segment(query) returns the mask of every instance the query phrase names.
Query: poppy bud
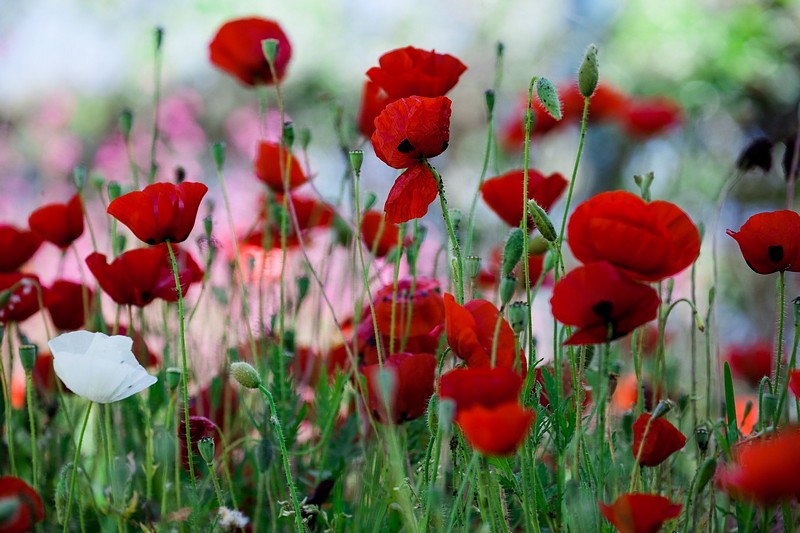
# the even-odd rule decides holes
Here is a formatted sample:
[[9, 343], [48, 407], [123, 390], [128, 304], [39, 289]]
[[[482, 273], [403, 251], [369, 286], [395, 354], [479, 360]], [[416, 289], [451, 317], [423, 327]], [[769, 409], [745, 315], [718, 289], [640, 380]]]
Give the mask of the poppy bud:
[[117, 236], [116, 234], [116, 250], [119, 252], [125, 250], [127, 240], [126, 236], [122, 234], [118, 234]]
[[466, 272], [468, 278], [473, 279], [477, 278], [480, 272], [481, 262], [481, 258], [477, 256], [468, 256], [464, 258], [464, 264]]
[[293, 122], [289, 121], [284, 123], [282, 131], [282, 135], [283, 141], [285, 145], [288, 149], [292, 149], [295, 139], [295, 135]]
[[528, 203], [528, 207], [530, 215], [543, 238], [550, 242], [555, 242], [557, 239], [557, 234], [553, 224], [546, 212], [535, 200], [530, 200]]
[[277, 55], [279, 43], [277, 39], [265, 39], [261, 41], [263, 55], [269, 64], [271, 68], [274, 64], [275, 59]]
[[695, 496], [700, 494], [716, 472], [717, 462], [714, 457], [708, 457], [700, 467], [695, 487]]
[[160, 51], [162, 46], [164, 33], [164, 29], [160, 26], [155, 28], [154, 36], [155, 38], [155, 49], [157, 52]]
[[298, 304], [303, 301], [307, 294], [310, 284], [310, 280], [308, 276], [299, 276], [296, 280], [298, 294], [297, 298]]
[[304, 128], [299, 131], [299, 137], [300, 145], [303, 151], [307, 150], [311, 140], [311, 132], [309, 128]]
[[225, 152], [226, 146], [224, 142], [220, 141], [213, 144], [212, 147], [212, 154], [215, 164], [217, 172], [221, 172], [224, 164], [225, 158]]
[[495, 103], [495, 94], [493, 90], [485, 90], [485, 99], [488, 112], [490, 116], [492, 116]]
[[751, 170], [755, 168], [760, 168], [765, 173], [769, 172], [772, 166], [772, 152], [773, 144], [771, 140], [766, 137], [759, 137], [750, 142], [742, 151], [737, 159], [736, 164], [737, 168], [744, 172]]
[[505, 244], [503, 252], [502, 273], [504, 275], [509, 275], [514, 269], [518, 263], [523, 253], [524, 237], [522, 230], [518, 228], [514, 228], [510, 232]]
[[612, 400], [617, 387], [618, 381], [618, 374], [614, 372], [609, 372], [608, 376], [608, 380], [606, 401], [609, 402]]
[[759, 413], [762, 428], [767, 426], [768, 421], [773, 417], [777, 409], [778, 399], [773, 393], [765, 392], [761, 398], [761, 407]]
[[704, 425], [696, 428], [695, 433], [695, 439], [697, 443], [699, 449], [701, 453], [705, 453], [708, 449], [710, 439], [710, 435], [707, 427]]
[[77, 166], [73, 171], [73, 180], [79, 192], [82, 191], [86, 181], [86, 172], [85, 168], [81, 166]]
[[34, 369], [37, 357], [37, 349], [35, 345], [24, 345], [19, 347], [19, 353], [22, 364], [26, 374], [30, 374]]
[[128, 141], [130, 137], [133, 121], [133, 112], [129, 109], [125, 108], [120, 114], [119, 119], [119, 126], [125, 140]]
[[542, 77], [536, 79], [535, 86], [537, 95], [543, 106], [550, 115], [557, 120], [561, 120], [562, 116], [561, 109], [561, 105], [557, 91], [555, 87], [549, 79]]
[[333, 228], [335, 236], [335, 242], [344, 246], [348, 245], [352, 237], [352, 231], [346, 222], [339, 216], [335, 216], [333, 220]]
[[626, 441], [631, 442], [633, 438], [633, 426], [635, 415], [633, 410], [628, 410], [623, 414], [621, 423], [623, 431]]
[[205, 436], [201, 438], [197, 444], [198, 451], [203, 459], [208, 465], [212, 465], [214, 460], [215, 448], [215, 444], [213, 438]]
[[370, 210], [377, 200], [377, 195], [373, 192], [369, 191], [365, 193], [365, 198], [363, 210], [366, 211]]
[[231, 373], [238, 383], [244, 387], [253, 389], [258, 388], [261, 384], [261, 379], [255, 368], [246, 362], [235, 362], [231, 364], [230, 369]]
[[540, 255], [546, 253], [549, 249], [549, 245], [547, 239], [540, 235], [536, 235], [528, 240], [528, 255]]
[[654, 180], [654, 172], [650, 172], [644, 176], [638, 175], [634, 175], [634, 181], [640, 189], [641, 198], [648, 202], [651, 200], [650, 186]]
[[59, 524], [63, 524], [67, 505], [73, 462], [69, 462], [63, 466], [59, 472], [54, 496], [56, 512], [56, 519]]
[[509, 307], [509, 322], [511, 327], [515, 334], [519, 335], [521, 333], [527, 328], [530, 314], [527, 302], [522, 301], [518, 301], [512, 303]]
[[517, 280], [515, 276], [510, 274], [503, 277], [500, 284], [500, 293], [501, 303], [504, 307], [513, 297], [516, 290]]
[[459, 209], [453, 208], [448, 209], [448, 214], [450, 218], [452, 224], [455, 231], [457, 231], [459, 228], [463, 218], [463, 212]]
[[262, 438], [256, 447], [255, 452], [257, 466], [258, 470], [262, 473], [266, 472], [269, 468], [272, 462], [274, 455], [274, 447], [271, 441], [266, 438]]
[[182, 373], [180, 368], [173, 367], [169, 367], [166, 371], [166, 380], [169, 390], [175, 390], [181, 382], [182, 377]]
[[213, 219], [211, 215], [210, 215], [203, 218], [203, 223], [204, 231], [206, 239], [210, 242], [212, 237], [213, 225]]
[[363, 150], [350, 150], [349, 155], [350, 163], [353, 170], [356, 175], [359, 175], [363, 161]]
[[110, 181], [107, 185], [107, 189], [109, 201], [113, 201], [122, 195], [122, 187], [118, 182], [114, 181]]
[[597, 87], [599, 78], [597, 53], [599, 52], [594, 44], [590, 44], [587, 49], [582, 63], [578, 71], [578, 86], [581, 93], [585, 98], [591, 97]]
[[674, 408], [674, 403], [668, 399], [659, 401], [659, 402], [653, 412], [652, 416], [654, 419], [663, 417]]

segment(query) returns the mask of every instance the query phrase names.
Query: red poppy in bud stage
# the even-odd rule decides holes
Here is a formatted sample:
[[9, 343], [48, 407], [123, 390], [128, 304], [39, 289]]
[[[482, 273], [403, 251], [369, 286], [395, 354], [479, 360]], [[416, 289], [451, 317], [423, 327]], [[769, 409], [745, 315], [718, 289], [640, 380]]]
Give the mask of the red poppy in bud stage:
[[521, 376], [509, 368], [501, 367], [493, 368], [457, 368], [446, 373], [441, 376], [439, 386], [439, 397], [444, 398], [451, 398], [456, 404], [456, 408], [461, 411], [477, 406], [492, 408], [508, 403], [518, 402], [523, 382]]
[[[105, 255], [94, 252], [85, 259], [86, 263], [102, 289], [118, 304], [143, 307], [158, 298], [171, 302], [178, 301], [174, 277], [166, 244], [149, 248], [134, 249], [123, 253], [109, 264]], [[176, 258], [182, 293], [185, 296], [191, 284], [202, 280], [203, 271], [189, 253], [177, 247], [173, 247]]]
[[268, 141], [260, 141], [254, 165], [256, 176], [272, 190], [279, 193], [286, 191], [283, 172], [287, 172], [288, 184], [289, 191], [305, 183], [308, 179], [297, 158], [292, 155], [287, 148], [277, 143]]
[[0, 272], [12, 272], [17, 270], [32, 257], [39, 248], [42, 241], [34, 232], [21, 230], [9, 225], [0, 225]]
[[[519, 226], [522, 220], [523, 210], [523, 204], [524, 170], [515, 170], [485, 181], [481, 187], [481, 195], [489, 207], [505, 222], [513, 227]], [[560, 173], [553, 173], [549, 177], [533, 169], [528, 169], [528, 183], [527, 198], [536, 200], [537, 204], [547, 211], [563, 193], [569, 184]], [[532, 218], [529, 217], [528, 224], [529, 232], [535, 228]]]
[[[79, 329], [83, 327], [86, 319], [85, 311], [92, 309], [93, 291], [82, 284], [66, 280], [58, 280], [52, 284], [44, 298], [44, 302], [55, 326], [60, 330], [66, 331]], [[84, 294], [87, 300], [84, 301]]]
[[210, 59], [212, 63], [238, 80], [244, 85], [253, 86], [263, 84], [271, 84], [275, 82], [268, 62], [263, 53], [262, 40], [273, 39], [278, 41], [277, 53], [273, 64], [278, 80], [282, 79], [291, 56], [291, 45], [280, 25], [274, 21], [256, 17], [231, 20], [222, 25], [209, 46]]
[[[496, 366], [516, 369], [518, 362], [518, 354], [515, 347], [515, 336], [512, 329], [493, 304], [485, 300], [478, 299], [468, 302], [463, 306], [459, 305], [451, 294], [444, 294], [445, 314], [445, 327], [447, 340], [451, 349], [472, 368]], [[496, 358], [495, 365], [491, 365], [494, 340], [496, 339]], [[524, 360], [519, 362], [524, 369]]]
[[773, 366], [773, 347], [770, 342], [762, 341], [751, 345], [738, 345], [729, 347], [726, 352], [725, 357], [729, 364], [732, 374], [754, 387], [758, 387], [763, 377], [771, 377]]
[[367, 80], [364, 85], [358, 119], [358, 128], [362, 135], [367, 138], [371, 137], [375, 130], [374, 120], [379, 115], [386, 105], [393, 100], [374, 82]]
[[622, 533], [659, 533], [664, 522], [676, 518], [681, 514], [682, 504], [672, 504], [668, 498], [654, 494], [634, 493], [629, 493], [621, 496], [609, 506], [598, 500], [601, 514]]
[[638, 327], [656, 318], [660, 300], [655, 290], [650, 287], [630, 280], [608, 262], [595, 262], [576, 268], [570, 272], [555, 285], [551, 301], [552, 313], [555, 318], [564, 324], [578, 328], [564, 343], [570, 345], [603, 343], [626, 335]]
[[69, 246], [82, 235], [84, 227], [82, 201], [76, 193], [67, 204], [48, 204], [34, 211], [30, 216], [28, 222], [32, 232], [43, 240], [50, 242], [63, 249]]
[[535, 418], [535, 412], [520, 406], [518, 402], [514, 401], [490, 408], [477, 405], [465, 410], [459, 410], [456, 421], [464, 433], [465, 438], [474, 449], [487, 456], [507, 456], [512, 455], [525, 439]]
[[433, 98], [411, 96], [394, 101], [387, 105], [375, 120], [376, 129], [371, 138], [376, 155], [389, 166], [398, 169], [408, 168], [418, 161], [440, 155], [448, 147], [451, 109], [451, 99], [442, 96]]
[[396, 180], [387, 197], [384, 207], [387, 220], [394, 223], [400, 223], [422, 217], [427, 213], [429, 205], [434, 201], [438, 193], [438, 184], [431, 170], [423, 163], [416, 163], [403, 172]]
[[770, 274], [781, 271], [789, 271], [796, 272], [800, 271], [800, 215], [793, 211], [785, 210], [771, 212], [759, 213], [750, 217], [737, 233], [727, 229], [727, 234], [736, 240], [739, 246], [743, 257], [750, 268], [758, 274]]
[[746, 500], [766, 506], [785, 501], [800, 499], [800, 440], [800, 428], [792, 427], [775, 434], [741, 442], [733, 450], [733, 462], [721, 468], [716, 475], [718, 485], [736, 499]]
[[365, 75], [384, 90], [392, 100], [411, 96], [437, 97], [444, 95], [453, 88], [458, 81], [460, 76], [467, 68], [463, 63], [452, 55], [423, 50], [410, 46], [385, 53], [380, 58], [378, 67], [370, 68]]
[[[554, 366], [550, 365], [545, 367], [539, 366], [536, 369], [536, 381], [541, 387], [541, 391], [539, 397], [539, 404], [545, 408], [550, 408], [550, 394], [547, 389], [547, 382], [555, 378], [555, 371]], [[561, 373], [560, 373], [562, 384], [560, 400], [562, 400], [576, 394], [573, 385], [571, 369], [568, 362], [564, 362]], [[592, 402], [591, 389], [584, 378], [581, 383], [582, 397], [582, 407], [586, 407]], [[549, 377], [545, 380], [545, 371]], [[576, 398], [572, 398], [573, 406]]]
[[[405, 335], [415, 337], [427, 333], [444, 322], [444, 305], [439, 282], [433, 279], [424, 277], [416, 277], [416, 283], [410, 278], [405, 278], [398, 280], [396, 294], [395, 305], [392, 305], [395, 289], [393, 283], [389, 283], [378, 291], [374, 297], [374, 309], [378, 330], [383, 335], [393, 335], [397, 339]], [[392, 330], [392, 307], [395, 311], [394, 330]]]
[[388, 221], [386, 215], [377, 211], [371, 210], [363, 214], [361, 225], [361, 240], [376, 257], [383, 257], [386, 255], [400, 243], [400, 226]]
[[141, 191], [133, 191], [117, 198], [108, 205], [107, 212], [132, 231], [137, 238], [150, 245], [167, 242], [178, 243], [186, 240], [193, 229], [200, 202], [208, 190], [207, 186], [201, 183], [185, 181], [177, 185], [170, 183], [157, 183], [147, 186]]
[[[35, 275], [15, 273], [0, 273], [0, 324], [11, 322], [22, 322], [39, 311], [38, 288], [39, 279]], [[46, 290], [42, 287], [43, 298], [47, 294]]]
[[383, 372], [389, 372], [393, 375], [392, 384], [393, 391], [389, 400], [389, 407], [391, 415], [387, 417], [384, 396], [385, 392], [380, 390], [381, 384], [379, 380], [380, 365], [371, 365], [364, 367], [362, 371], [366, 377], [369, 395], [368, 401], [370, 410], [377, 420], [385, 422], [389, 419], [395, 423], [400, 423], [418, 418], [424, 414], [429, 400], [433, 393], [436, 367], [436, 359], [434, 355], [427, 353], [398, 353], [390, 356], [383, 361]]
[[662, 134], [681, 124], [683, 119], [681, 109], [675, 101], [662, 97], [653, 97], [655, 98], [631, 100], [619, 117], [621, 124], [627, 135], [637, 138], [648, 138]]
[[0, 530], [6, 533], [24, 533], [33, 530], [35, 524], [44, 520], [45, 513], [41, 497], [35, 490], [24, 481], [16, 477], [4, 476], [0, 478], [0, 500], [3, 504], [4, 513], [0, 521]]
[[571, 216], [567, 228], [569, 245], [576, 258], [582, 262], [607, 261], [633, 279], [647, 281], [659, 281], [677, 274], [692, 264], [700, 253], [700, 237], [697, 228], [685, 212], [673, 204], [665, 201], [646, 202], [634, 194], [623, 191], [613, 191], [599, 194], [580, 204]]
[[634, 459], [638, 458], [640, 465], [653, 467], [662, 463], [674, 453], [683, 448], [687, 441], [686, 437], [674, 426], [664, 418], [652, 418], [649, 413], [644, 413], [633, 423], [633, 433], [634, 437], [632, 451]]

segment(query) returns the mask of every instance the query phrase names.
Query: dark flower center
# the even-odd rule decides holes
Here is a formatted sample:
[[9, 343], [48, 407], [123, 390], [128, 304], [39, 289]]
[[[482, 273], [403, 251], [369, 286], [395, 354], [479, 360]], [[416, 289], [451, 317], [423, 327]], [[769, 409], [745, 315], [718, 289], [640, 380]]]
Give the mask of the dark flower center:
[[398, 145], [397, 150], [402, 153], [409, 153], [413, 151], [414, 149], [413, 145], [412, 145], [408, 139], [402, 139], [404, 140]]
[[592, 311], [597, 315], [606, 320], [610, 320], [613, 309], [613, 305], [612, 302], [605, 300], [599, 302], [592, 307]]
[[784, 256], [784, 250], [782, 245], [774, 245], [768, 247], [768, 255], [770, 260], [775, 263], [782, 261]]

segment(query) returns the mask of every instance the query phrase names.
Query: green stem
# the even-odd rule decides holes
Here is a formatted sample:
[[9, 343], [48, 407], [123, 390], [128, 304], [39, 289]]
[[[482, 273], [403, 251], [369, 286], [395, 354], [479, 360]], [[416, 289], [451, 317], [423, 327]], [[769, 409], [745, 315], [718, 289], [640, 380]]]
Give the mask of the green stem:
[[[585, 138], [590, 100], [589, 98], [584, 98], [584, 106], [582, 116], [579, 143], [574, 164], [566, 199], [566, 202], [562, 219], [562, 223], [559, 234], [558, 243], [559, 248], [562, 245], [567, 222], [568, 215], [574, 188], [577, 172], [581, 158]], [[561, 266], [563, 273], [563, 262]]]
[[456, 261], [456, 290], [457, 304], [464, 305], [464, 299], [463, 261], [460, 247], [448, 210], [443, 181], [441, 176], [429, 162], [425, 159], [425, 164], [433, 175], [437, 182], [440, 202], [444, 221], [447, 228], [453, 251]]
[[29, 421], [30, 428], [31, 444], [32, 470], [32, 485], [34, 490], [38, 492], [38, 457], [36, 433], [36, 426], [33, 405], [33, 387], [32, 372], [26, 372], [26, 398]]
[[206, 462], [209, 472], [214, 488], [219, 507], [224, 507], [225, 505], [224, 500], [218, 478], [214, 469], [213, 462]]
[[83, 440], [88, 423], [90, 413], [94, 402], [90, 402], [87, 408], [77, 446], [73, 462], [68, 499], [63, 525], [63, 532], [66, 533], [68, 530], [72, 502], [77, 474], [78, 464], [80, 457], [80, 452]]
[[[0, 350], [0, 383], [2, 386], [5, 422], [5, 430], [7, 441], [9, 461], [12, 476], [16, 476], [16, 470], [14, 444], [12, 424], [12, 417], [10, 391], [8, 381], [6, 375], [5, 363]], [[10, 324], [5, 334], [7, 338], [7, 342], [10, 367], [13, 360], [13, 340], [12, 325]]]
[[785, 315], [785, 272], [780, 270], [778, 281], [778, 296], [777, 301], [778, 323], [778, 329], [776, 343], [776, 364], [774, 380], [774, 390], [780, 390], [781, 370], [781, 365], [783, 342]]
[[269, 390], [265, 388], [261, 383], [258, 388], [266, 397], [268, 401], [271, 414], [270, 421], [274, 428], [277, 436], [287, 483], [294, 511], [295, 523], [295, 532], [302, 532], [305, 530], [303, 524], [301, 511], [294, 483], [292, 477], [285, 441], [281, 424], [278, 418], [277, 412], [273, 397]]
[[163, 33], [161, 29], [157, 27], [156, 32], [161, 33], [157, 37], [157, 41], [154, 57], [154, 110], [153, 127], [150, 148], [150, 165], [148, 177], [150, 184], [154, 183], [157, 166], [155, 161], [156, 153], [156, 148], [159, 135], [159, 130], [158, 126], [161, 94], [161, 62], [162, 57], [161, 50], [161, 40]]

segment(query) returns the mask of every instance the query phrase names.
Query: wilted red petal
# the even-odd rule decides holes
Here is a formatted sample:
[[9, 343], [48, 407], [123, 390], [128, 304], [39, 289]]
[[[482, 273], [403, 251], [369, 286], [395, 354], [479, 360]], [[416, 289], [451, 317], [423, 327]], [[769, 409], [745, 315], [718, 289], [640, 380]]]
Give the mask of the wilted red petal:
[[727, 234], [735, 239], [748, 266], [758, 274], [769, 274], [786, 270], [796, 272], [800, 270], [800, 215], [793, 211], [785, 210], [755, 214], [749, 218], [737, 233], [728, 229]]
[[398, 353], [386, 358], [383, 362], [383, 371], [393, 373], [393, 394], [390, 400], [390, 408], [391, 416], [387, 417], [378, 375], [381, 370], [380, 365], [372, 365], [364, 367], [362, 371], [366, 377], [369, 394], [369, 405], [371, 413], [380, 421], [385, 422], [389, 418], [395, 423], [400, 423], [418, 418], [424, 414], [429, 400], [433, 393], [436, 367], [436, 359], [434, 355], [426, 353]]
[[640, 466], [656, 466], [662, 463], [674, 453], [684, 447], [687, 441], [686, 437], [676, 428], [664, 418], [652, 419], [650, 413], [642, 413], [633, 425], [634, 438], [632, 450], [634, 460], [638, 457]]
[[[481, 195], [489, 207], [504, 221], [512, 227], [519, 226], [522, 220], [523, 204], [524, 170], [515, 170], [485, 181], [481, 187]], [[533, 199], [547, 212], [565, 190], [568, 183], [560, 173], [556, 173], [546, 176], [533, 168], [528, 170], [528, 185], [527, 196], [528, 200]], [[529, 218], [528, 229], [532, 231], [535, 227], [533, 220]]]
[[82, 284], [66, 280], [56, 280], [48, 290], [44, 302], [57, 329], [66, 331], [80, 329], [85, 323], [86, 311], [92, 309], [93, 291]]
[[646, 138], [662, 134], [676, 126], [680, 125], [683, 119], [681, 109], [675, 101], [662, 97], [656, 97], [648, 99], [630, 100], [620, 118], [624, 129], [628, 135], [638, 138]]
[[451, 99], [442, 96], [433, 98], [412, 96], [398, 100], [387, 105], [375, 120], [375, 131], [371, 138], [376, 155], [389, 166], [399, 169], [406, 168], [423, 159], [438, 156], [448, 147], [451, 109]]
[[[268, 141], [260, 141], [254, 165], [256, 176], [272, 190], [278, 193], [293, 189], [307, 182], [307, 177], [298, 160], [284, 147], [277, 143]], [[288, 187], [284, 187], [284, 172], [287, 172]]]
[[[551, 299], [552, 315], [565, 325], [574, 326], [578, 328], [565, 342], [565, 344], [592, 344], [601, 343], [624, 336], [657, 316], [657, 310], [660, 300], [655, 290], [648, 286], [629, 280], [610, 264], [605, 262], [595, 262], [576, 268], [570, 272], [555, 285]], [[611, 329], [609, 338], [609, 325]]]
[[462, 411], [477, 405], [487, 408], [492, 408], [504, 404], [518, 401], [522, 385], [522, 378], [510, 368], [500, 367], [493, 368], [456, 368], [442, 375], [440, 379], [439, 394], [441, 398], [449, 398], [455, 401], [457, 410]]
[[653, 494], [629, 493], [619, 497], [612, 505], [607, 505], [602, 502], [598, 501], [601, 512], [606, 519], [617, 528], [620, 533], [659, 533], [664, 522], [676, 518], [681, 514], [682, 504], [673, 504], [665, 497]]
[[185, 241], [193, 229], [200, 203], [208, 189], [204, 184], [185, 181], [177, 185], [170, 183], [157, 183], [147, 186], [141, 191], [134, 191], [119, 197], [109, 204], [107, 212], [131, 230], [137, 238], [150, 245], [167, 242], [177, 243]]
[[[415, 337], [429, 332], [444, 321], [444, 304], [439, 283], [433, 279], [419, 276], [414, 283], [409, 277], [398, 280], [396, 292], [397, 297], [393, 306], [394, 283], [387, 284], [376, 293], [373, 299], [375, 316], [379, 332], [383, 335], [393, 334], [396, 340], [404, 336]], [[395, 315], [394, 330], [392, 330], [392, 307]], [[411, 291], [414, 284], [413, 294]]]
[[395, 99], [413, 96], [435, 97], [445, 95], [457, 82], [460, 76], [467, 68], [463, 63], [452, 55], [423, 50], [409, 46], [388, 52], [379, 58], [379, 66], [368, 70], [367, 75], [375, 84], [383, 89], [390, 98]]
[[397, 246], [400, 241], [400, 229], [397, 225], [387, 221], [385, 215], [377, 211], [370, 210], [363, 214], [361, 225], [361, 239], [371, 252], [372, 250], [376, 257], [383, 257], [390, 251]]
[[699, 232], [691, 220], [680, 208], [668, 202], [658, 201], [647, 203], [636, 195], [625, 191], [613, 191], [599, 194], [579, 205], [571, 216], [567, 227], [569, 247], [580, 262], [607, 261], [635, 280], [658, 281], [677, 274], [693, 263], [699, 255], [700, 245]]
[[17, 270], [33, 256], [40, 246], [42, 241], [36, 234], [30, 231], [21, 230], [9, 225], [0, 225], [0, 256], [0, 272], [12, 272]]
[[384, 207], [387, 220], [394, 223], [401, 223], [422, 217], [427, 213], [429, 205], [434, 201], [438, 193], [438, 184], [431, 171], [423, 164], [414, 164], [398, 177], [388, 195]]
[[209, 45], [210, 62], [237, 79], [243, 84], [249, 86], [274, 83], [272, 73], [263, 52], [262, 41], [268, 39], [274, 39], [278, 41], [277, 53], [274, 62], [274, 67], [278, 80], [282, 79], [291, 56], [291, 45], [286, 35], [278, 23], [272, 20], [254, 17], [231, 20], [222, 25]]
[[6, 533], [24, 533], [33, 530], [35, 524], [44, 520], [45, 514], [42, 500], [39, 494], [23, 480], [12, 476], [2, 476], [0, 480], [0, 501], [13, 501], [14, 505], [13, 511], [8, 514], [0, 523], [0, 530]]
[[456, 421], [464, 433], [465, 438], [474, 449], [485, 455], [492, 456], [505, 456], [512, 455], [525, 439], [535, 418], [535, 412], [523, 408], [516, 402], [510, 402], [505, 404], [487, 409], [479, 405], [459, 411]]
[[32, 232], [43, 240], [50, 242], [63, 249], [69, 246], [82, 235], [84, 229], [82, 204], [80, 196], [76, 194], [65, 204], [49, 204], [34, 211], [30, 216], [28, 222]]

